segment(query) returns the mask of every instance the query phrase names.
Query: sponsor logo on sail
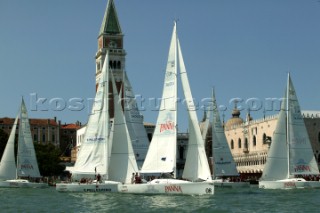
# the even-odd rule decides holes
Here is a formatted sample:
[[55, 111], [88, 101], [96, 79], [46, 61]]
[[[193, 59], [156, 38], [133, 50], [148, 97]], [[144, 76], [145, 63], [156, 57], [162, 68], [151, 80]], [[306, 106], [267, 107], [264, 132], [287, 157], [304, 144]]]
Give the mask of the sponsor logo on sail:
[[166, 131], [173, 131], [175, 127], [175, 126], [174, 122], [170, 121], [166, 121], [166, 123], [160, 124], [160, 133]]
[[304, 160], [305, 159], [299, 159], [299, 160], [295, 166], [294, 169], [295, 172], [301, 172], [299, 173], [306, 172], [311, 172], [311, 168], [310, 167]]
[[297, 144], [295, 145], [302, 144], [306, 144], [307, 140], [305, 137], [301, 136], [296, 136], [298, 137], [295, 137], [291, 139], [291, 143], [292, 145]]
[[33, 170], [34, 169], [32, 165], [30, 164], [21, 164], [21, 169], [25, 169], [24, 170], [28, 169], [32, 169]]
[[89, 142], [102, 142], [106, 139], [103, 137], [93, 137], [91, 138], [87, 138], [86, 141]]

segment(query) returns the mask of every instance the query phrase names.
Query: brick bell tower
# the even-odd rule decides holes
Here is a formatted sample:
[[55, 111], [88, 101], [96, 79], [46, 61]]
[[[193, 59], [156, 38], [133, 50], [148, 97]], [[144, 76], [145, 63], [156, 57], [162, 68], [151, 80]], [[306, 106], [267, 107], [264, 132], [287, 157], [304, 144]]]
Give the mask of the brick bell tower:
[[[95, 57], [96, 63], [96, 91], [101, 74], [102, 68], [107, 51], [109, 51], [109, 66], [111, 69], [115, 79], [118, 91], [118, 93], [120, 89], [123, 81], [124, 72], [125, 68], [125, 60], [126, 52], [123, 48], [123, 36], [117, 15], [117, 14], [113, 0], [109, 0], [107, 5], [98, 37], [98, 50]], [[110, 80], [109, 83], [110, 99], [109, 106], [109, 110], [110, 118], [114, 118], [114, 107], [112, 95], [112, 85]]]

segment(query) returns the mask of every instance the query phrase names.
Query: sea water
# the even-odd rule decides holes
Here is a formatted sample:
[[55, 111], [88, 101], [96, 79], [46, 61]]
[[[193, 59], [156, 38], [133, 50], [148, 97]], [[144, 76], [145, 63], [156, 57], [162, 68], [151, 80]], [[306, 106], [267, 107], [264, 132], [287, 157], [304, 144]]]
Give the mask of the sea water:
[[271, 190], [267, 190], [259, 189], [256, 185], [249, 188], [232, 189], [226, 188], [216, 188], [214, 196], [195, 196], [151, 195], [140, 195], [109, 193], [65, 193], [57, 192], [54, 187], [43, 189], [16, 189], [0, 188], [0, 212], [99, 212], [118, 212], [122, 213], [131, 212], [135, 213], [152, 212], [218, 212], [225, 213], [229, 212], [236, 213], [253, 212], [265, 213], [272, 212], [289, 213], [293, 213], [297, 212], [306, 213], [320, 212], [320, 189]]

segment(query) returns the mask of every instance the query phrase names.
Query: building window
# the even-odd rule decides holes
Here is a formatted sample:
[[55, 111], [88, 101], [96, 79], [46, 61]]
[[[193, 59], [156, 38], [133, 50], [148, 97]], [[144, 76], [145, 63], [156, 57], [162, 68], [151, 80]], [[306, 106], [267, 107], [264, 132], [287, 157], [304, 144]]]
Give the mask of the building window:
[[121, 69], [121, 62], [119, 60], [117, 63], [117, 69]]
[[234, 150], [234, 142], [235, 141], [231, 140], [231, 146], [230, 144], [232, 150], [233, 148]]
[[253, 146], [256, 146], [256, 136], [253, 136]]
[[241, 148], [241, 139], [239, 137], [238, 142], [238, 148]]
[[34, 134], [34, 141], [37, 141], [37, 136], [38, 135]]
[[248, 140], [249, 139], [245, 138], [244, 148], [248, 149]]
[[42, 141], [45, 142], [45, 134], [43, 134], [42, 137]]
[[318, 141], [320, 144], [320, 131], [318, 134]]
[[179, 155], [180, 159], [183, 159], [184, 147], [182, 146], [180, 146], [179, 151]]
[[52, 134], [52, 142], [55, 142], [55, 136], [56, 135]]
[[263, 135], [263, 142], [265, 145], [267, 138], [267, 137], [265, 133]]

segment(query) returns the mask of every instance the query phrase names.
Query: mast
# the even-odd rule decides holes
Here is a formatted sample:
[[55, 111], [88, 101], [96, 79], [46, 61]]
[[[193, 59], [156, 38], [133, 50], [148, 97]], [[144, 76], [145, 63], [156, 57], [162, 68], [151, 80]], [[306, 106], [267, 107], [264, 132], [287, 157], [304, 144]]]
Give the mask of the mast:
[[19, 126], [18, 135], [19, 133], [18, 138], [18, 143], [17, 154], [16, 161], [17, 159], [16, 170], [16, 179], [18, 179], [18, 175], [19, 163], [19, 155], [18, 157], [19, 150], [21, 146], [20, 143], [21, 143], [20, 141], [20, 137], [22, 133], [22, 120], [21, 122], [22, 114], [22, 105], [24, 101], [23, 96], [22, 98], [22, 102], [20, 107], [19, 120]]
[[105, 56], [104, 66], [108, 66], [106, 68], [106, 73], [102, 73], [103, 83], [103, 94], [104, 92], [103, 101], [103, 112], [106, 116], [105, 117], [107, 118], [105, 122], [106, 122], [106, 139], [107, 137], [106, 142], [107, 141], [104, 145], [104, 152], [106, 156], [104, 160], [106, 174], [105, 179], [109, 179], [109, 171], [108, 173], [109, 162], [110, 154], [109, 156], [110, 151], [109, 150], [111, 146], [110, 147], [110, 143], [112, 143], [112, 141], [108, 140], [109, 138], [110, 133], [109, 130], [110, 123], [109, 112], [109, 76], [110, 68], [107, 62], [109, 61], [109, 50], [107, 50], [106, 57]]
[[287, 152], [287, 178], [290, 178], [290, 142], [289, 125], [289, 91], [290, 77], [290, 73], [288, 73], [287, 85], [286, 98], [286, 134]]
[[[178, 61], [177, 44], [177, 20], [174, 21], [175, 35], [175, 47], [174, 51], [175, 57], [174, 55], [176, 65], [175, 68], [175, 73], [177, 77], [178, 71], [177, 73], [178, 67]], [[176, 160], [176, 156], [174, 159], [174, 165], [175, 165], [173, 170], [174, 178], [176, 178], [176, 172], [177, 168], [175, 167], [177, 167]], [[177, 127], [177, 123], [178, 119], [177, 120], [178, 114], [177, 112], [175, 118], [175, 119], [174, 123], [175, 121], [176, 127], [175, 125], [176, 131], [175, 130], [176, 134], [176, 141], [177, 139], [177, 131], [178, 131]], [[174, 149], [174, 153], [178, 152], [177, 151], [177, 146], [175, 146]], [[177, 95], [177, 82], [175, 85], [175, 90]], [[177, 104], [175, 107], [177, 111]], [[175, 102], [178, 100], [174, 100]]]

